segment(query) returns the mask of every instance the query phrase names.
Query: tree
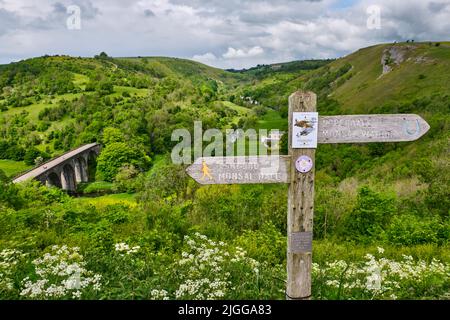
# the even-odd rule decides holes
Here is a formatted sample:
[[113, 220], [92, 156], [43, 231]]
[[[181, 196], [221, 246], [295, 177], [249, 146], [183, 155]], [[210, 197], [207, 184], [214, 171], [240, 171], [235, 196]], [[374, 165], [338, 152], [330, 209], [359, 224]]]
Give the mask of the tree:
[[24, 159], [25, 164], [29, 165], [33, 165], [37, 164], [36, 159], [41, 158], [43, 162], [44, 160], [49, 158], [50, 157], [46, 154], [35, 148], [31, 148], [27, 150], [25, 154]]
[[135, 192], [135, 186], [136, 184], [134, 180], [139, 173], [139, 171], [132, 165], [127, 165], [129, 164], [122, 166], [119, 170], [114, 180], [115, 184], [114, 183], [116, 191], [132, 193]]
[[17, 186], [14, 184], [8, 183], [8, 179], [5, 173], [0, 169], [0, 212], [2, 207], [19, 208], [22, 203], [22, 198], [18, 194]]
[[124, 136], [122, 132], [118, 129], [113, 127], [108, 127], [103, 130], [103, 134], [102, 141], [104, 145], [107, 145], [116, 142], [124, 142]]
[[109, 57], [105, 52], [101, 52], [99, 55], [95, 55], [94, 58], [97, 59], [108, 59]]
[[0, 169], [0, 183], [5, 182], [9, 179], [8, 178], [6, 174], [5, 174], [3, 170]]
[[267, 108], [263, 106], [260, 105], [254, 108], [253, 109], [254, 113], [259, 117], [264, 116], [267, 112]]
[[395, 195], [387, 193], [378, 193], [372, 190], [368, 186], [364, 186], [358, 190], [357, 203], [355, 207], [347, 216], [344, 221], [343, 230], [344, 236], [349, 240], [356, 240], [364, 242], [369, 242], [372, 240], [382, 238], [389, 221], [396, 211]]
[[252, 129], [256, 128], [258, 122], [258, 118], [254, 115], [250, 114], [250, 115], [242, 117], [239, 119], [238, 124], [239, 127], [245, 129]]
[[127, 164], [132, 165], [139, 169], [144, 170], [148, 168], [151, 162], [150, 157], [145, 154], [142, 149], [134, 148], [123, 142], [114, 142], [107, 145], [102, 151], [97, 160], [97, 170], [101, 177], [102, 178], [107, 181], [112, 181], [118, 173], [120, 168]]
[[112, 82], [106, 80], [99, 83], [98, 88], [99, 92], [102, 96], [107, 95], [114, 93], [114, 87]]

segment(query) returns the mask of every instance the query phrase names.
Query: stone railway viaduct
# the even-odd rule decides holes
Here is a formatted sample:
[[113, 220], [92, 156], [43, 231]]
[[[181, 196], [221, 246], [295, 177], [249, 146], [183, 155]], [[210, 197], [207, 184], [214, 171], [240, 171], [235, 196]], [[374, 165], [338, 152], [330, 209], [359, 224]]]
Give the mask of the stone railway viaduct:
[[14, 179], [12, 183], [19, 183], [31, 179], [35, 179], [48, 186], [55, 186], [63, 189], [69, 192], [76, 192], [77, 183], [86, 182], [94, 178], [90, 176], [96, 165], [96, 159], [100, 152], [101, 146], [97, 142], [79, 147], [47, 162], [24, 173]]

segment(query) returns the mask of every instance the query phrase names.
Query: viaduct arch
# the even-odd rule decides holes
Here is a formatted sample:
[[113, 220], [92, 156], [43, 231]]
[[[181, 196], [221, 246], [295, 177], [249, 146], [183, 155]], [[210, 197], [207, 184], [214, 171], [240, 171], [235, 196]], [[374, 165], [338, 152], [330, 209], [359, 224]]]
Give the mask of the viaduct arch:
[[95, 177], [95, 173], [96, 159], [100, 152], [101, 146], [97, 142], [79, 147], [26, 172], [13, 180], [14, 183], [19, 183], [31, 179], [35, 179], [48, 186], [54, 186], [70, 192], [75, 192], [78, 183], [92, 181]]

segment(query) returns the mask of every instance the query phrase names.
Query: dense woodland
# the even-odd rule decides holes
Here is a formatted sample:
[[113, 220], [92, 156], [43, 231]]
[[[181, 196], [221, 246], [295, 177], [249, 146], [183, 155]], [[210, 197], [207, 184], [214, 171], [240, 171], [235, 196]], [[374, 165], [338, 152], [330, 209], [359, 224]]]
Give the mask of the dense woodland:
[[[255, 299], [283, 299], [285, 283], [287, 187], [283, 185], [239, 185], [202, 187], [185, 175], [185, 167], [171, 164], [170, 153], [176, 142], [171, 141], [172, 130], [179, 128], [193, 129], [194, 121], [202, 120], [204, 129], [256, 128], [287, 130], [287, 98], [295, 89], [312, 90], [318, 94], [319, 114], [386, 113], [415, 113], [421, 115], [432, 127], [422, 139], [410, 143], [350, 145], [322, 145], [317, 149], [313, 258], [313, 298], [318, 299], [450, 299], [450, 172], [449, 168], [450, 72], [450, 43], [442, 43], [438, 46], [426, 42], [408, 51], [409, 59], [382, 76], [381, 56], [387, 45], [366, 48], [342, 59], [300, 61], [283, 64], [258, 66], [247, 70], [219, 70], [191, 61], [172, 58], [109, 58], [105, 52], [93, 58], [47, 56], [0, 66], [0, 299]], [[10, 183], [12, 177], [66, 151], [90, 142], [99, 142], [103, 148], [89, 183], [79, 184], [76, 196], [31, 181], [20, 185]], [[282, 139], [282, 150], [286, 151], [286, 139]]]

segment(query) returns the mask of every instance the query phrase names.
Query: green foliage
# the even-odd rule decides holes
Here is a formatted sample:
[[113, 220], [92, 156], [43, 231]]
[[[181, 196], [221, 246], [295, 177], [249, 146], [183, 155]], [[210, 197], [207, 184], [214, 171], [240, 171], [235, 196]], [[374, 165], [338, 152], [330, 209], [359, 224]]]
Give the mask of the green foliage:
[[110, 143], [124, 142], [125, 138], [124, 135], [121, 130], [112, 127], [108, 127], [103, 129], [102, 143], [105, 145], [112, 144]]
[[151, 163], [151, 159], [140, 150], [138, 150], [122, 142], [115, 142], [107, 145], [102, 151], [97, 160], [97, 165], [98, 173], [107, 181], [113, 181], [122, 166], [129, 164], [134, 166], [143, 170], [147, 169]]
[[18, 197], [27, 200], [23, 202], [25, 206], [36, 207], [49, 205], [53, 203], [63, 203], [68, 201], [69, 197], [66, 193], [61, 190], [57, 188], [47, 188], [37, 181], [29, 181], [25, 183], [18, 186]]
[[120, 168], [117, 174], [114, 179], [114, 190], [121, 192], [126, 192], [131, 193], [136, 192], [137, 188], [137, 183], [134, 179], [138, 176], [139, 172], [133, 165], [125, 165]]
[[258, 78], [263, 78], [278, 73], [294, 73], [299, 72], [305, 70], [313, 70], [321, 67], [333, 61], [329, 59], [327, 60], [308, 60], [296, 61], [285, 63], [276, 64], [270, 65], [259, 65], [255, 67], [247, 69], [240, 70], [236, 70], [230, 69], [227, 71], [249, 74]]
[[249, 257], [253, 258], [259, 261], [267, 261], [269, 264], [274, 265], [283, 264], [286, 259], [286, 244], [287, 242], [286, 235], [281, 233], [270, 221], [263, 224], [260, 229], [253, 231], [247, 230], [233, 242], [238, 246], [242, 248], [247, 252]]
[[253, 110], [257, 117], [259, 117], [264, 116], [267, 112], [267, 108], [263, 106], [258, 106], [254, 108], [253, 109]]
[[115, 187], [114, 183], [109, 182], [99, 181], [94, 181], [96, 182], [86, 183], [81, 183], [77, 184], [77, 192], [79, 192], [83, 194], [105, 194], [112, 193]]
[[18, 191], [16, 186], [11, 184], [7, 183], [6, 175], [1, 170], [0, 175], [0, 210], [7, 208], [19, 208], [22, 206], [23, 200], [20, 196], [16, 195]]
[[99, 59], [107, 59], [108, 57], [108, 56], [105, 52], [101, 52], [99, 55], [95, 55], [94, 58]]
[[352, 69], [352, 65], [349, 63], [345, 63], [344, 65], [336, 69], [326, 66], [319, 71], [315, 74], [306, 82], [305, 87], [308, 90], [314, 91], [318, 94], [323, 94], [328, 93], [333, 87], [335, 81], [346, 74]]
[[69, 105], [68, 105], [67, 101], [62, 101], [61, 104], [55, 107], [49, 108], [48, 107], [39, 112], [38, 117], [39, 120], [50, 121], [57, 121], [62, 120], [64, 116], [68, 113], [69, 109]]
[[131, 218], [129, 212], [128, 214], [129, 207], [126, 205], [121, 204], [117, 204], [115, 205], [111, 205], [107, 206], [106, 211], [105, 219], [113, 224], [117, 225], [122, 224], [129, 222]]
[[114, 243], [113, 233], [111, 223], [106, 220], [102, 220], [94, 225], [89, 225], [87, 228], [88, 239], [94, 244], [91, 248], [91, 251], [97, 254], [104, 254], [112, 250]]
[[434, 213], [438, 213], [442, 218], [448, 218], [450, 215], [450, 197], [449, 182], [450, 172], [446, 168], [447, 164], [440, 162], [433, 162], [426, 158], [416, 159], [413, 165], [416, 173], [417, 171], [422, 181], [428, 184], [428, 188], [423, 192], [425, 195], [425, 203], [430, 211]]
[[105, 80], [106, 81], [100, 81], [102, 82], [98, 83], [98, 87], [97, 87], [100, 94], [101, 95], [108, 95], [113, 93], [114, 91], [113, 83], [109, 81]]
[[245, 130], [255, 128], [257, 124], [258, 120], [257, 116], [255, 115], [249, 115], [247, 116], [239, 118], [238, 127], [243, 129]]
[[154, 167], [144, 179], [143, 184], [139, 187], [140, 192], [137, 199], [146, 207], [150, 205], [155, 201], [166, 199], [183, 199], [193, 190], [188, 190], [188, 177], [185, 172], [183, 167], [178, 165], [163, 163], [165, 164], [160, 164]]
[[12, 142], [4, 141], [0, 141], [0, 159], [10, 159], [16, 161], [23, 161], [26, 153], [26, 149]]
[[189, 217], [192, 223], [199, 225], [201, 232], [208, 235], [225, 238], [231, 238], [233, 234], [241, 230], [253, 230], [258, 229], [262, 226], [263, 222], [272, 222], [280, 231], [285, 231], [286, 204], [287, 198], [286, 199], [287, 190], [278, 188], [265, 188], [259, 185], [251, 186], [240, 185], [220, 186], [213, 185], [200, 188], [196, 190], [193, 203], [192, 211]]
[[[318, 173], [316, 179], [319, 181], [316, 190], [316, 194], [314, 216], [314, 238], [317, 239], [329, 238], [338, 234], [347, 216], [355, 207], [355, 201], [350, 195], [338, 190], [337, 190], [329, 176], [324, 176], [323, 173]], [[332, 185], [329, 187], [325, 187], [328, 185]]]
[[4, 171], [0, 169], [0, 183], [4, 183], [7, 182], [8, 177], [7, 176]]
[[448, 241], [450, 238], [450, 225], [448, 222], [442, 223], [438, 217], [424, 218], [409, 214], [393, 217], [394, 218], [387, 232], [387, 236], [390, 243], [406, 246], [429, 243], [441, 243]]
[[36, 160], [39, 158], [40, 158], [41, 162], [46, 160], [50, 158], [49, 155], [44, 152], [42, 152], [39, 150], [35, 148], [29, 148], [26, 152], [24, 156], [24, 161], [26, 165], [33, 165], [33, 166], [37, 164]]
[[343, 228], [342, 233], [345, 238], [364, 242], [373, 241], [376, 239], [383, 239], [384, 231], [395, 211], [395, 199], [393, 195], [375, 192], [367, 187], [362, 187], [358, 192], [356, 207], [346, 216], [342, 228]]

